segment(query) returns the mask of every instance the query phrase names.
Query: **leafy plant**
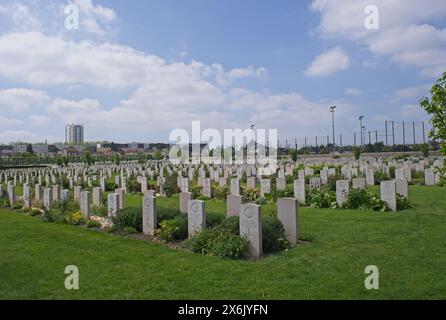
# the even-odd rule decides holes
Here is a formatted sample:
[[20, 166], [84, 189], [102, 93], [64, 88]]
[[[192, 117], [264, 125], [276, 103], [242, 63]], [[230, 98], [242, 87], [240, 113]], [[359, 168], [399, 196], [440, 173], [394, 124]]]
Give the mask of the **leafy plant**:
[[396, 195], [397, 205], [397, 211], [401, 211], [407, 209], [409, 209], [413, 207], [412, 205], [409, 201], [407, 197], [402, 196], [398, 194]]
[[111, 218], [112, 223], [113, 225], [112, 229], [115, 231], [122, 232], [127, 227], [131, 227], [138, 231], [138, 232], [142, 232], [142, 208], [137, 208], [130, 207], [120, 210], [114, 215]]
[[243, 194], [244, 201], [249, 202], [253, 202], [260, 197], [260, 192], [256, 189], [246, 189], [244, 193]]
[[243, 257], [246, 253], [249, 247], [249, 243], [247, 239], [234, 234], [223, 228], [215, 228], [213, 229], [206, 229], [200, 232], [186, 242], [186, 243], [193, 252], [201, 253], [207, 255], [224, 257], [235, 258]]
[[357, 160], [359, 160], [361, 155], [361, 149], [356, 147], [353, 150], [354, 158]]
[[345, 203], [343, 207], [349, 209], [360, 209], [378, 211], [386, 211], [386, 206], [385, 202], [381, 200], [379, 196], [374, 193], [364, 189], [352, 189], [349, 194]]
[[187, 238], [188, 232], [187, 228], [188, 228], [186, 215], [179, 215], [173, 219], [165, 220], [160, 223], [160, 229], [158, 229], [157, 235], [163, 240], [167, 242], [171, 242], [175, 240], [181, 240]]
[[336, 207], [336, 193], [328, 189], [328, 188], [323, 187], [319, 189], [313, 189], [306, 193], [306, 204], [313, 208], [327, 208]]
[[93, 220], [88, 220], [86, 224], [86, 227], [89, 228], [100, 228], [101, 226], [100, 222]]
[[86, 223], [85, 219], [82, 213], [83, 212], [78, 211], [77, 212], [68, 214], [65, 218], [65, 222], [68, 224], [75, 225], [81, 225]]
[[431, 116], [432, 129], [429, 135], [432, 139], [440, 141], [441, 151], [443, 155], [446, 155], [446, 121], [445, 123], [446, 115], [446, 71], [436, 82], [430, 90], [431, 98], [424, 97], [420, 102], [421, 107]]
[[282, 223], [276, 218], [268, 216], [264, 216], [262, 219], [262, 246], [264, 252], [277, 252], [286, 249], [289, 245], [286, 239], [284, 229]]

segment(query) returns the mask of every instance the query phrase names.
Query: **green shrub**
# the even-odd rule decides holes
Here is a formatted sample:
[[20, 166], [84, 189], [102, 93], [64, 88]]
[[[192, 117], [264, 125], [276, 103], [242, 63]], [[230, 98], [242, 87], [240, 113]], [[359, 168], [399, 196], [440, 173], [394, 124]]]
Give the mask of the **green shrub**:
[[234, 234], [239, 234], [239, 217], [237, 216], [233, 216], [231, 217], [227, 217], [221, 221], [220, 225], [218, 226], [220, 229], [224, 229]]
[[136, 234], [137, 232], [137, 230], [135, 228], [131, 227], [125, 227], [121, 232], [123, 235]]
[[106, 182], [105, 187], [107, 192], [109, 192], [113, 191], [118, 188], [118, 184], [117, 186], [114, 182]]
[[42, 214], [42, 211], [38, 209], [32, 209], [30, 213], [30, 216], [38, 216]]
[[137, 181], [136, 177], [132, 176], [131, 176], [127, 182], [127, 190], [131, 193], [136, 193], [136, 194], [141, 192], [141, 184]]
[[360, 148], [355, 147], [353, 150], [354, 158], [357, 160], [359, 160], [361, 155], [361, 151]]
[[260, 196], [260, 192], [256, 189], [246, 189], [243, 194], [244, 201], [247, 202], [253, 202], [257, 200]]
[[167, 242], [171, 242], [175, 240], [182, 240], [187, 238], [188, 234], [187, 215], [179, 215], [173, 219], [165, 220], [160, 223], [160, 228], [156, 234], [163, 240]]
[[108, 208], [106, 206], [102, 205], [98, 206], [92, 206], [91, 209], [91, 215], [94, 216], [107, 217], [108, 213]]
[[142, 232], [142, 208], [135, 208], [129, 207], [122, 210], [119, 210], [116, 214], [111, 217], [111, 220], [113, 224], [113, 231], [123, 232], [126, 227], [131, 227], [138, 231], [138, 232]]
[[100, 222], [93, 220], [88, 220], [86, 224], [86, 227], [89, 228], [100, 228], [101, 226]]
[[207, 255], [234, 258], [244, 257], [249, 247], [248, 240], [232, 233], [225, 229], [217, 228], [212, 229], [206, 229], [200, 232], [186, 242], [186, 243], [193, 252], [201, 253]]
[[193, 184], [190, 189], [190, 191], [192, 194], [192, 199], [196, 199], [201, 196], [202, 191], [203, 187], [197, 184]]
[[79, 212], [70, 213], [65, 216], [65, 221], [67, 224], [76, 225], [82, 225], [86, 223], [85, 219], [82, 213], [83, 212], [77, 211]]
[[[381, 181], [386, 181], [391, 179], [390, 174], [388, 174], [385, 172], [380, 170], [375, 172], [374, 173], [374, 181], [375, 185], [379, 185]], [[389, 171], [390, 173], [390, 170]]]
[[12, 207], [13, 210], [20, 210], [24, 207], [24, 203], [21, 201], [16, 201]]
[[164, 177], [164, 181], [161, 183], [161, 187], [166, 195], [167, 196], [169, 197], [176, 193], [177, 193], [180, 191], [177, 185], [177, 177], [178, 177], [177, 173], [173, 173], [172, 175], [168, 175]]
[[336, 207], [336, 193], [324, 187], [323, 187], [319, 189], [313, 189], [309, 190], [306, 194], [306, 204], [311, 207], [314, 208], [331, 208]]
[[361, 209], [377, 211], [386, 211], [386, 206], [385, 202], [381, 200], [379, 196], [372, 192], [362, 189], [351, 189], [348, 196], [346, 201], [343, 207], [349, 209]]
[[344, 180], [344, 178], [341, 174], [337, 172], [336, 174], [328, 177], [327, 182], [327, 186], [328, 190], [336, 192], [336, 181], [339, 180]]
[[411, 208], [413, 207], [409, 201], [408, 198], [402, 196], [398, 194], [396, 195], [397, 205], [397, 211], [400, 211]]
[[255, 202], [258, 205], [264, 205], [270, 203], [268, 199], [265, 197], [260, 197], [256, 199]]
[[285, 232], [282, 223], [277, 218], [266, 216], [262, 217], [262, 246], [264, 252], [277, 252], [286, 249], [289, 245], [287, 241], [285, 236]]
[[67, 216], [79, 212], [80, 208], [78, 203], [73, 200], [62, 202], [54, 202], [49, 210], [44, 210], [44, 217], [46, 221], [50, 222], [67, 223]]
[[8, 199], [9, 198], [4, 197], [2, 198], [0, 198], [0, 208], [6, 208], [10, 207], [10, 203]]
[[212, 194], [213, 198], [222, 200], [226, 199], [227, 196], [230, 192], [230, 186], [226, 185], [224, 186], [212, 186]]
[[167, 207], [158, 207], [157, 210], [157, 219], [159, 227], [162, 221], [169, 220], [173, 219], [181, 214], [180, 210], [177, 207], [171, 206]]
[[207, 212], [206, 215], [206, 227], [211, 228], [216, 226], [220, 224], [225, 218], [225, 214], [218, 212]]

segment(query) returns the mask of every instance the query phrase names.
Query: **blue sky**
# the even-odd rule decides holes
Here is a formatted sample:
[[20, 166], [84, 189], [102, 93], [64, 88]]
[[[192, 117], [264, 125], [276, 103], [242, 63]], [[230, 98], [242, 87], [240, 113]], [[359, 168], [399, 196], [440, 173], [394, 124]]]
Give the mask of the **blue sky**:
[[[175, 128], [189, 129], [192, 120], [200, 120], [203, 128], [245, 128], [254, 122], [258, 128], [278, 129], [280, 139], [318, 135], [323, 136], [331, 133], [329, 106], [336, 105], [336, 132], [350, 137], [358, 126], [358, 115], [364, 114], [367, 129], [383, 131], [385, 120], [422, 122], [428, 118], [416, 104], [446, 68], [446, 3], [440, 0], [416, 1], [373, 1], [380, 13], [378, 30], [367, 30], [363, 24], [367, 16], [363, 10], [371, 3], [362, 0], [264, 1], [208, 0], [158, 1], [108, 1], [76, 0], [70, 1], [0, 0], [0, 142], [25, 141], [63, 141], [65, 123], [74, 122], [85, 123], [87, 140], [134, 141], [167, 141], [171, 130]], [[79, 9], [79, 29], [66, 30], [64, 8], [71, 3]]]

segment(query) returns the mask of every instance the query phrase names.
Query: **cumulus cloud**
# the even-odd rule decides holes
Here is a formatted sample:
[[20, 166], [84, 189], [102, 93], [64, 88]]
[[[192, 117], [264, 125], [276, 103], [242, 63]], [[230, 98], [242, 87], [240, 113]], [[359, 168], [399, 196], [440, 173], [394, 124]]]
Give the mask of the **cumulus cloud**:
[[427, 94], [431, 86], [432, 85], [425, 84], [427, 85], [412, 86], [400, 89], [395, 92], [394, 95], [395, 100], [400, 100], [412, 98], [417, 98], [419, 99]]
[[0, 90], [0, 110], [11, 112], [24, 112], [28, 110], [33, 107], [41, 107], [46, 105], [50, 100], [50, 99], [46, 92], [40, 90], [19, 88], [12, 88], [10, 89], [6, 89]]
[[317, 56], [308, 67], [304, 73], [308, 76], [326, 76], [331, 75], [339, 71], [348, 69], [350, 63], [348, 55], [345, 52], [341, 47], [336, 47]]
[[446, 2], [434, 0], [419, 1], [415, 0], [402, 1], [398, 0], [377, 0], [372, 3], [379, 8], [380, 22], [378, 31], [365, 29], [364, 22], [367, 16], [363, 11], [371, 2], [367, 0], [314, 0], [310, 5], [310, 9], [321, 14], [321, 20], [317, 29], [320, 35], [325, 38], [342, 38], [351, 40], [366, 46], [375, 54], [389, 56], [391, 60], [401, 65], [418, 68], [422, 75], [432, 77], [440, 75], [446, 68], [446, 61], [444, 57], [446, 53], [446, 29], [437, 27], [433, 23], [446, 17]]

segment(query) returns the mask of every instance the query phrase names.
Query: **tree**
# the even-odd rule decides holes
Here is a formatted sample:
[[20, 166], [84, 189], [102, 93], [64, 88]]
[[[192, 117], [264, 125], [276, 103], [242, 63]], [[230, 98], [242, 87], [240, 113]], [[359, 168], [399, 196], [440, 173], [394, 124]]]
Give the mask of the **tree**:
[[361, 155], [361, 149], [356, 147], [353, 149], [353, 153], [356, 160], [359, 160]]
[[86, 151], [84, 162], [88, 165], [92, 165], [95, 161], [91, 153], [88, 151], [87, 153]]
[[292, 160], [295, 162], [297, 161], [297, 157], [298, 153], [296, 149], [290, 149], [289, 151], [289, 155], [290, 155]]
[[425, 97], [420, 100], [420, 104], [423, 109], [431, 116], [431, 121], [433, 128], [429, 135], [432, 139], [440, 141], [440, 152], [446, 156], [446, 71], [437, 81], [430, 90], [431, 98]]
[[163, 159], [163, 156], [160, 150], [156, 150], [154, 154], [154, 158], [155, 160], [159, 160]]

